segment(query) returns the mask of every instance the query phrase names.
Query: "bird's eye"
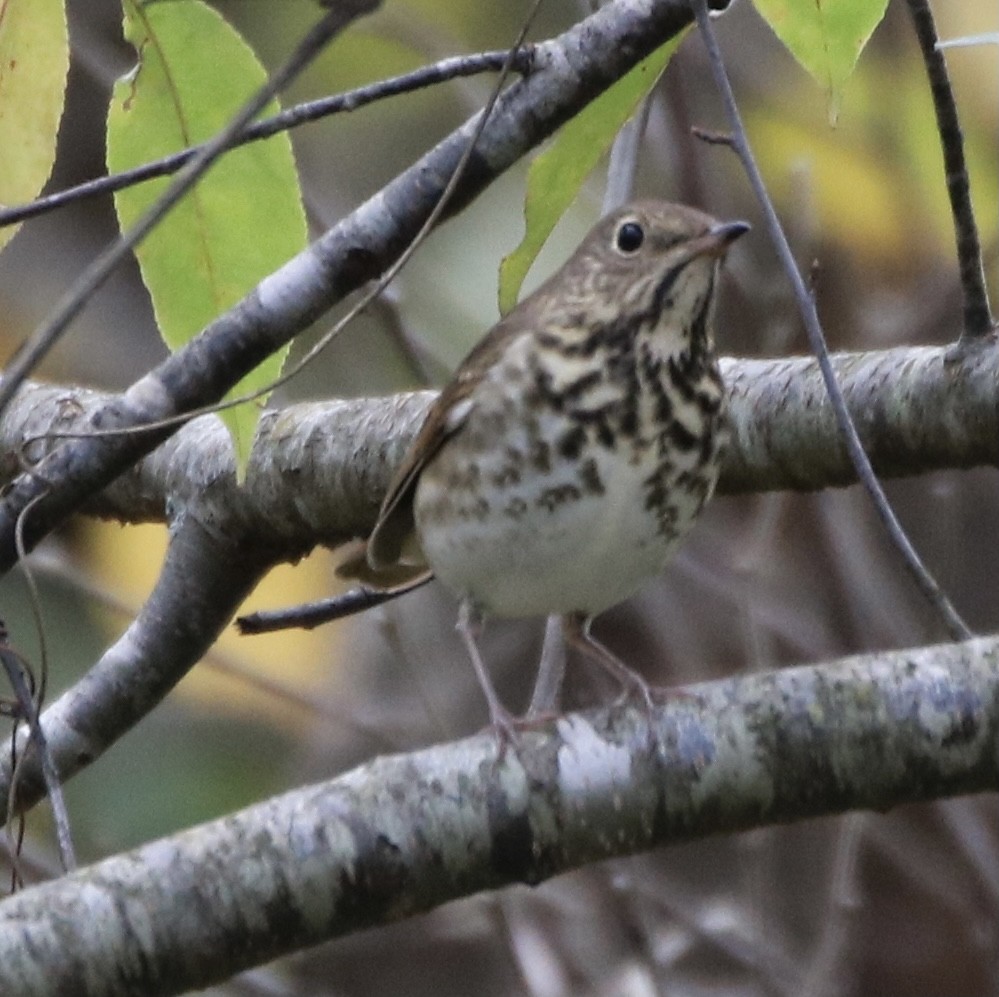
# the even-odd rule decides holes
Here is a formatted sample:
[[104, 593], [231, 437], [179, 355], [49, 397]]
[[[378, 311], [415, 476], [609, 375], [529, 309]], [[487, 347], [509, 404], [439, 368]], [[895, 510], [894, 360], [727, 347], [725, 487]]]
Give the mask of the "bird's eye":
[[638, 222], [629, 221], [622, 224], [616, 233], [616, 245], [619, 251], [626, 254], [631, 254], [637, 251], [643, 243], [645, 236], [644, 229]]

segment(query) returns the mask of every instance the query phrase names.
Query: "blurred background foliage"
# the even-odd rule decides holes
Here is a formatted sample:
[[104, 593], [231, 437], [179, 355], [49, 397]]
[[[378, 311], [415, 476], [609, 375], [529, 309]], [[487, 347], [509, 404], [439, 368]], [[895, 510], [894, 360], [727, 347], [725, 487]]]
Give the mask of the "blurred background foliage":
[[[400, 926], [356, 936], [218, 989], [224, 993], [383, 994], [456, 993], [506, 993], [805, 992], [816, 980], [845, 993], [992, 994], [999, 971], [999, 815], [994, 798], [806, 824], [695, 844], [580, 872], [543, 886], [464, 901]], [[372, 755], [473, 732], [487, 720], [475, 681], [453, 633], [454, 605], [432, 587], [378, 612], [313, 632], [247, 639], [229, 633], [156, 712], [66, 788], [78, 849], [85, 862], [341, 770]], [[829, 127], [827, 95], [800, 69], [744, 0], [716, 24], [753, 144], [803, 265], [818, 261], [816, 295], [834, 348], [863, 349], [954, 340], [961, 319], [952, 232], [932, 107], [904, 3], [893, 0], [844, 93], [836, 128]], [[603, 639], [658, 683], [687, 682], [864, 650], [941, 639], [860, 494], [848, 491], [717, 500], [664, 578], [599, 622]], [[429, 239], [386, 295], [275, 401], [386, 393], [439, 382], [496, 318], [497, 265], [522, 236], [523, 163]], [[39, 567], [54, 696], [83, 673], [127, 624], [158, 572], [166, 535], [160, 526], [124, 527], [79, 519], [46, 545]], [[485, 102], [492, 77], [449, 83], [299, 129], [292, 136], [313, 233], [337, 221]], [[468, 0], [392, 0], [338, 40], [285, 98], [285, 105], [370, 82], [449, 55], [508, 45], [529, 3], [483, 4]], [[691, 34], [671, 63], [653, 98], [636, 193], [699, 204], [720, 217], [759, 218], [730, 152], [696, 142], [689, 127], [723, 128], [723, 119], [698, 39]], [[999, 519], [995, 473], [981, 471], [892, 482], [889, 489], [919, 549], [972, 625], [984, 631], [999, 628], [994, 525]], [[102, 198], [29, 222], [0, 257], [0, 347], [7, 356], [115, 231], [110, 200]], [[104, 125], [111, 84], [134, 60], [121, 35], [117, 0], [69, 3], [73, 58], [52, 190], [104, 171]], [[51, 379], [120, 389], [163, 355], [145, 290], [130, 264], [99, 293], [44, 370]], [[802, 352], [805, 342], [774, 258], [759, 227], [732, 257], [717, 329], [722, 351], [743, 356]], [[983, 46], [949, 51], [992, 288], [999, 276], [999, 49]], [[316, 16], [309, 2], [220, 1], [217, 5], [269, 66], [281, 59]], [[511, 707], [525, 703], [542, 625], [497, 623], [488, 632], [484, 652]], [[333, 592], [332, 555], [321, 551], [300, 565], [276, 571], [252, 598], [253, 607], [282, 605]], [[597, 171], [528, 277], [528, 289], [565, 257], [599, 214], [604, 182]], [[943, 38], [999, 30], [993, 1], [935, 4]], [[0, 583], [0, 604], [16, 645], [38, 659], [22, 580], [16, 573]], [[589, 8], [576, 0], [548, 0], [531, 35], [540, 39], [567, 27]], [[28, 819], [28, 855], [44, 870], [54, 851], [44, 806]], [[606, 693], [583, 667], [570, 671], [569, 705], [592, 702]]]

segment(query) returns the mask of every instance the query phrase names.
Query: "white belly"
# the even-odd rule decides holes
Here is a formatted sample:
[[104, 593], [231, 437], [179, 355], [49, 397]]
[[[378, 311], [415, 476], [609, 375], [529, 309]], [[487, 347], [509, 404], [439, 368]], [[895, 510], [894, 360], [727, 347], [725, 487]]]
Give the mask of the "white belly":
[[[650, 459], [634, 463], [617, 452], [602, 448], [592, 455], [602, 489], [588, 491], [580, 478], [578, 462], [554, 461], [551, 473], [540, 480], [527, 472], [484, 502], [485, 488], [463, 490], [444, 474], [425, 471], [418, 485], [414, 506], [419, 537], [428, 562], [439, 579], [460, 598], [470, 598], [485, 614], [512, 617], [578, 612], [594, 615], [630, 596], [648, 579], [661, 571], [675, 545], [700, 510], [704, 498], [673, 488], [671, 529], [663, 530], [659, 518], [647, 508], [647, 480], [656, 468]], [[477, 454], [480, 482], [503, 473], [503, 454]], [[439, 516], [442, 509], [466, 514]]]

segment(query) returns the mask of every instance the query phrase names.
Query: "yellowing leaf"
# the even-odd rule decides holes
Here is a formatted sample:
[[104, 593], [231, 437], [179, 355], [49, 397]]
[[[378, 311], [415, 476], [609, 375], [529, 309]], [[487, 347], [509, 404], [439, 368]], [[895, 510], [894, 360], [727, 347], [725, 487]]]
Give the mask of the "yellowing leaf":
[[654, 52], [587, 106], [563, 126], [549, 147], [534, 159], [529, 170], [525, 200], [525, 235], [520, 245], [503, 260], [500, 267], [499, 304], [501, 313], [506, 313], [516, 304], [522, 284], [537, 255], [559, 220], [576, 196], [584, 181], [610, 147], [618, 131], [634, 113], [640, 101], [653, 87], [682, 38], [682, 33]]
[[[286, 133], [227, 152], [135, 252], [164, 341], [176, 351], [216, 316], [239, 300], [263, 277], [304, 247], [307, 233], [291, 145]], [[125, 0], [125, 36], [139, 54], [138, 66], [115, 84], [108, 122], [108, 167], [114, 173], [203, 141], [216, 134], [265, 79], [265, 71], [243, 40], [217, 13], [198, 0], [142, 5]], [[122, 228], [128, 228], [151, 207], [170, 181], [162, 178], [115, 194], [116, 207]], [[257, 406], [243, 406], [222, 413], [235, 441], [239, 468], [244, 467], [257, 419]], [[263, 387], [279, 375], [285, 351], [270, 357], [240, 383], [232, 393], [243, 394]], [[266, 113], [278, 110], [273, 101]]]
[[888, 0], [753, 0], [757, 10], [796, 59], [830, 94], [830, 121], [835, 122], [841, 97], [842, 87], [853, 71], [860, 54], [885, 12]]
[[[30, 201], [38, 195], [50, 174], [55, 157], [57, 132], [63, 107], [69, 59], [67, 25], [62, 0], [9, 0], [0, 7], [0, 147], [3, 151], [3, 168], [0, 172], [0, 204], [11, 205]], [[8, 243], [17, 230], [16, 225], [0, 229], [0, 247]]]

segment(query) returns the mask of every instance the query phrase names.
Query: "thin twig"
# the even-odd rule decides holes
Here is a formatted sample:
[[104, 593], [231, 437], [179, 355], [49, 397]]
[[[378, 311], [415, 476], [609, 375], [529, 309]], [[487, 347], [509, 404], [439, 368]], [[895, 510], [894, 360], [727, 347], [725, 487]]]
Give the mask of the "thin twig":
[[[24, 561], [23, 526], [35, 503], [29, 503], [18, 519], [15, 532], [15, 541], [22, 564], [39, 646], [39, 677], [37, 681], [24, 656], [9, 645], [6, 628], [0, 625], [0, 657], [17, 701], [20, 715], [28, 724], [30, 741], [39, 755], [39, 762], [52, 808], [59, 853], [64, 871], [71, 871], [77, 867], [68, 812], [62, 792], [59, 776], [40, 722], [40, 714], [44, 703], [48, 677], [48, 652], [40, 595], [30, 566]], [[11, 811], [9, 801], [16, 798], [20, 758], [12, 770], [8, 806], [8, 827]], [[14, 734], [16, 746], [16, 724]]]
[[[29, 728], [29, 736], [39, 754], [39, 762], [52, 807], [59, 853], [65, 871], [72, 871], [76, 866], [75, 850], [73, 846], [68, 812], [62, 792], [59, 774], [40, 723], [40, 715], [45, 702], [49, 671], [49, 660], [45, 626], [42, 611], [42, 601], [31, 566], [25, 561], [24, 534], [25, 523], [35, 503], [31, 502], [22, 511], [15, 528], [15, 542], [29, 596], [29, 601], [39, 647], [39, 676], [36, 683], [33, 673], [30, 692], [23, 680], [24, 671], [18, 673], [19, 679], [15, 678], [9, 662], [3, 662], [16, 695], [23, 708], [25, 695], [30, 699], [25, 715]], [[16, 798], [18, 766], [14, 767], [11, 778], [10, 797]], [[27, 669], [27, 664], [23, 656], [17, 654], [17, 658]], [[4, 644], [7, 635], [2, 633]]]
[[731, 144], [742, 164], [761, 207], [772, 242], [791, 283], [812, 351], [816, 357], [841, 436], [860, 481], [870, 496], [879, 517], [920, 590], [943, 621], [952, 639], [963, 640], [971, 637], [971, 631], [922, 562], [894, 513], [867, 457], [835, 376], [814, 300], [809, 294], [752, 153], [711, 23], [706, 0], [694, 0], [693, 7], [698, 26], [732, 131]]
[[959, 37], [938, 42], [936, 47], [940, 50], [944, 50], [949, 48], [974, 47], [985, 45], [999, 45], [999, 32], [987, 33]]
[[535, 684], [525, 716], [530, 719], [558, 712], [561, 706], [561, 693], [566, 671], [568, 650], [566, 644], [561, 617], [557, 615], [550, 615], [546, 620], [544, 639]]
[[344, 617], [357, 614], [391, 601], [424, 585], [433, 579], [432, 573], [428, 572], [403, 585], [381, 590], [358, 587], [336, 596], [283, 609], [258, 611], [238, 617], [235, 624], [242, 635], [254, 635], [292, 628], [311, 629]]
[[228, 124], [191, 159], [156, 203], [127, 233], [123, 233], [90, 264], [56, 308], [52, 316], [21, 345], [9, 362], [0, 385], [0, 412], [4, 409], [22, 383], [66, 330], [95, 292], [106, 281], [117, 266], [168, 213], [207, 170], [231, 145], [236, 135], [322, 51], [329, 40], [350, 20], [376, 6], [379, 0], [354, 0], [350, 3], [343, 2], [327, 12], [306, 35], [286, 61], [250, 99]]
[[734, 147], [734, 143], [732, 135], [728, 133], [704, 128], [699, 126], [692, 126], [690, 130], [692, 135], [707, 144]]
[[987, 335], [995, 329], [987, 292], [981, 246], [970, 195], [970, 181], [964, 154], [962, 132], [944, 55], [938, 47], [939, 40], [928, 0], [908, 0], [908, 6], [926, 69], [943, 153], [946, 182], [954, 225], [960, 276], [964, 302], [963, 341]]
[[622, 206], [632, 197], [637, 172], [638, 156], [647, 125], [651, 104], [654, 98], [654, 93], [649, 93], [642, 99], [636, 112], [621, 128], [616, 137], [611, 150], [607, 173], [607, 180], [602, 207], [602, 213], [607, 213]]
[[[58, 774], [41, 725], [38, 707], [29, 680], [30, 672], [24, 657], [8, 644], [5, 629], [0, 635], [0, 660], [18, 703], [21, 712], [28, 726], [29, 738], [37, 753], [46, 791], [52, 808], [61, 863], [65, 871], [72, 871], [77, 867], [67, 810]], [[8, 822], [15, 812], [9, 805], [16, 795], [18, 764], [15, 764], [12, 772], [7, 812]]]
[[[230, 150], [341, 112], [350, 112], [376, 101], [421, 89], [454, 79], [500, 70], [510, 51], [504, 50], [446, 58], [408, 73], [382, 80], [342, 93], [300, 104], [245, 127], [228, 145]], [[174, 174], [205, 148], [203, 143], [131, 169], [85, 182], [36, 199], [29, 203], [0, 210], [0, 227], [24, 221], [76, 202], [98, 196], [107, 195], [151, 179]], [[514, 70], [523, 76], [530, 72], [534, 56], [533, 46], [526, 45], [518, 50], [514, 59]]]

